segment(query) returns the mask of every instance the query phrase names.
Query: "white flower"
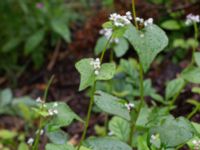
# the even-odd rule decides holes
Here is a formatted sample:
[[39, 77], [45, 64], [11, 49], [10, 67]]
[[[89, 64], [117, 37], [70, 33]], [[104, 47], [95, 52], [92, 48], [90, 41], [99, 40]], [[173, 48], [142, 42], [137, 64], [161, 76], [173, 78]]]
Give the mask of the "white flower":
[[34, 141], [34, 139], [33, 138], [29, 138], [27, 142], [28, 145], [32, 145]]
[[114, 134], [111, 130], [108, 134], [108, 136], [110, 136], [114, 135]]
[[97, 75], [99, 74], [99, 71], [101, 67], [101, 63], [99, 58], [95, 58], [97, 59], [92, 59], [90, 63], [90, 66], [91, 64], [94, 68], [94, 72], [96, 76]]
[[188, 14], [186, 17], [186, 22], [185, 23], [186, 25], [190, 25], [194, 23], [199, 23], [200, 21], [200, 16], [198, 15]]
[[110, 39], [111, 36], [113, 32], [112, 29], [106, 28], [105, 29], [101, 29], [99, 32], [100, 34], [105, 36], [107, 38], [105, 39]]
[[130, 20], [132, 20], [132, 16], [130, 11], [129, 11], [127, 12], [126, 13], [126, 17]]
[[130, 20], [132, 20], [131, 12], [126, 12], [126, 15], [123, 16], [119, 14], [115, 13], [111, 14], [109, 18], [109, 20], [113, 22], [113, 24], [117, 27], [123, 27], [131, 23]]
[[136, 21], [140, 23], [140, 24], [144, 24], [145, 27], [149, 26], [153, 24], [153, 18], [149, 18], [146, 20], [145, 20], [142, 18], [136, 17]]
[[198, 140], [194, 139], [192, 142], [194, 145], [194, 150], [200, 150], [200, 140]]
[[142, 18], [136, 17], [136, 21], [142, 24], [144, 23], [144, 19]]
[[[41, 135], [43, 135], [44, 131], [45, 130], [41, 129], [40, 134]], [[37, 130], [36, 133], [37, 135], [39, 132], [39, 130]]]
[[43, 103], [42, 99], [39, 97], [36, 99], [37, 104], [38, 103]]
[[96, 69], [94, 73], [96, 74], [94, 75], [96, 75], [100, 74], [99, 73], [98, 69], [97, 71]]
[[132, 103], [126, 103], [125, 106], [128, 110], [129, 112], [135, 105]]
[[58, 103], [56, 101], [53, 105], [53, 107], [57, 107], [58, 105]]
[[49, 109], [48, 112], [49, 116], [52, 116], [58, 114], [58, 111], [55, 109]]
[[146, 26], [144, 27], [149, 26], [153, 24], [153, 18], [150, 18], [144, 21], [144, 26]]
[[[108, 41], [112, 35], [113, 32], [112, 29], [106, 28], [105, 29], [101, 29], [99, 32], [100, 34], [104, 36]], [[110, 43], [114, 43], [113, 42], [117, 44], [119, 41], [119, 39], [117, 38], [113, 38], [115, 39], [111, 39], [110, 42]]]

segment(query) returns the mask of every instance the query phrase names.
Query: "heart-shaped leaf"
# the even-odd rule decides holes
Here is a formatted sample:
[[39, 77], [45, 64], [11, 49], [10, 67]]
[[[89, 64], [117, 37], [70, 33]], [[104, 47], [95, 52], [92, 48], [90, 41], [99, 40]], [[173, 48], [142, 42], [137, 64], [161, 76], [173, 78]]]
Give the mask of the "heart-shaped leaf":
[[114, 135], [121, 140], [125, 142], [129, 141], [128, 140], [130, 129], [130, 125], [128, 121], [116, 116], [114, 117], [113, 117], [109, 123], [109, 129], [113, 134]]
[[91, 61], [93, 61], [93, 59], [91, 58], [86, 58], [88, 59], [83, 59], [76, 63], [76, 68], [80, 74], [81, 77], [80, 82], [79, 91], [80, 91], [88, 87], [93, 85], [95, 80], [109, 80], [113, 78], [115, 72], [116, 66], [114, 63], [106, 63], [102, 64], [98, 75], [95, 75], [94, 72], [95, 71], [92, 65], [91, 66]]
[[148, 26], [141, 30], [137, 30], [133, 25], [130, 25], [125, 34], [125, 36], [134, 47], [137, 52], [138, 55], [141, 63], [145, 72], [147, 71], [150, 65], [159, 52], [160, 52], [166, 47], [168, 43], [168, 39], [164, 31], [156, 25], [152, 25]]
[[194, 136], [196, 132], [194, 128], [190, 122], [184, 118], [182, 117], [175, 119], [171, 117], [163, 121], [163, 123], [159, 126], [157, 126], [152, 129], [151, 128], [151, 133], [155, 134], [159, 134], [161, 141], [166, 147], [174, 147], [183, 144], [188, 141]]

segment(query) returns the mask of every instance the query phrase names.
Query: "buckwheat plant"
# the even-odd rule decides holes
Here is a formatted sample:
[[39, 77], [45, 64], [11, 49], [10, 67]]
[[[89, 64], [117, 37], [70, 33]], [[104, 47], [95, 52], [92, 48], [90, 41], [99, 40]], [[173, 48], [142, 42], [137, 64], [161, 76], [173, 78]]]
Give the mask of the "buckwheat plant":
[[[76, 63], [76, 68], [80, 74], [80, 83], [79, 90], [81, 91], [91, 87], [90, 94], [90, 102], [82, 136], [77, 148], [79, 150], [84, 146], [92, 150], [112, 150], [130, 150], [134, 148], [141, 150], [159, 150], [178, 149], [186, 144], [190, 145], [189, 143], [194, 137], [198, 136], [197, 127], [200, 127], [183, 117], [175, 118], [169, 113], [175, 107], [174, 104], [187, 82], [195, 83], [199, 83], [200, 69], [192, 63], [175, 79], [167, 83], [164, 98], [158, 94], [152, 86], [150, 80], [144, 80], [144, 75], [149, 69], [151, 64], [156, 57], [168, 44], [168, 38], [163, 30], [155, 24], [153, 18], [144, 19], [136, 16], [135, 4], [134, 0], [132, 0], [132, 13], [129, 11], [123, 14], [112, 13], [106, 22], [102, 25], [103, 29], [99, 32], [101, 36], [98, 40], [95, 49], [96, 58], [84, 58]], [[106, 137], [96, 138], [98, 137], [89, 138], [85, 140], [88, 127], [92, 110], [94, 104], [103, 112], [113, 116], [108, 125], [109, 131]], [[117, 57], [123, 56], [129, 48], [129, 43], [132, 45], [138, 56], [138, 60], [132, 59], [127, 61], [122, 59], [119, 66], [115, 63], [114, 63], [113, 52], [114, 51]], [[149, 96], [153, 99], [161, 104], [160, 106], [152, 100], [153, 106], [149, 108], [145, 101], [145, 96]], [[195, 24], [199, 21], [199, 17], [188, 16], [187, 24]], [[110, 62], [106, 63], [104, 61], [105, 52], [110, 50]], [[199, 54], [194, 54], [194, 60], [199, 67]], [[122, 89], [122, 93], [117, 92], [112, 89], [117, 85]], [[198, 39], [198, 31], [195, 25], [195, 39]], [[109, 86], [109, 88], [99, 88], [99, 85]], [[99, 58], [97, 57], [101, 54]]]
[[49, 147], [53, 147], [56, 144], [62, 144], [66, 143], [67, 137], [64, 131], [63, 132], [60, 128], [68, 125], [75, 119], [81, 121], [82, 121], [65, 103], [61, 102], [46, 102], [47, 96], [48, 91], [49, 87], [53, 80], [53, 75], [52, 77], [49, 81], [43, 97], [44, 98], [40, 98], [40, 97], [36, 99], [36, 107], [31, 108], [31, 110], [38, 114], [39, 120], [39, 124], [34, 135], [27, 140], [27, 144], [29, 145], [32, 150], [38, 150], [39, 148], [40, 137], [44, 135], [45, 134], [52, 143], [47, 144], [46, 146], [46, 150], [49, 150]]

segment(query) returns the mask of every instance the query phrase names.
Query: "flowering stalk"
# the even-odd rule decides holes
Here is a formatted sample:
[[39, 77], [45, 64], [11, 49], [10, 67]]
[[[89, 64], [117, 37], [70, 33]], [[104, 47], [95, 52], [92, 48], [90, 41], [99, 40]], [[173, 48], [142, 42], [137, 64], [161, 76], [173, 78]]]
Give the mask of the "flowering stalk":
[[[32, 149], [33, 150], [38, 150], [38, 148], [40, 137], [41, 132], [43, 127], [44, 119], [45, 118], [41, 117], [39, 119], [39, 129], [36, 136]], [[47, 86], [45, 90], [45, 92], [43, 97], [43, 101], [45, 104], [45, 100], [46, 101], [49, 88], [54, 78], [54, 76], [52, 76], [48, 82]], [[44, 109], [44, 105], [43, 104], [41, 109], [43, 110]]]
[[[81, 139], [78, 146], [77, 150], [79, 150], [81, 146], [84, 139], [85, 139], [88, 128], [91, 115], [93, 103], [94, 103], [94, 96], [96, 89], [96, 81], [95, 81], [92, 87], [92, 89], [90, 97], [90, 101], [88, 110], [85, 124], [83, 133], [81, 137]], [[104, 56], [106, 50], [112, 38], [112, 35], [111, 35], [106, 44], [103, 51], [102, 52], [100, 59], [100, 64], [102, 63]]]
[[[143, 79], [143, 68], [141, 63], [139, 63], [139, 68], [140, 66], [139, 70], [140, 84], [140, 102], [138, 110], [136, 111], [137, 115], [136, 113], [136, 118], [135, 120], [131, 120], [130, 129], [129, 137], [129, 141], [128, 142], [130, 146], [132, 146], [132, 142], [134, 131], [135, 133], [137, 119], [138, 119], [141, 109], [144, 103], [144, 94]], [[137, 19], [136, 15], [135, 2], [136, 1], [132, 0], [132, 7], [133, 15], [135, 23], [136, 28], [138, 29]]]

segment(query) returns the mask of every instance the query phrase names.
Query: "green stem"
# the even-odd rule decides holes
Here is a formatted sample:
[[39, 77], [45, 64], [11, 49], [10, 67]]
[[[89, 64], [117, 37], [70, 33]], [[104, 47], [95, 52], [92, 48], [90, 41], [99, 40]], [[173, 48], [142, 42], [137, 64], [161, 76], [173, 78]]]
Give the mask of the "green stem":
[[198, 31], [198, 27], [196, 22], [194, 22], [194, 30], [195, 34], [194, 35], [196, 41], [198, 38], [198, 33], [199, 35]]
[[141, 63], [140, 66], [139, 74], [140, 78], [140, 102], [139, 107], [137, 113], [136, 119], [134, 122], [134, 119], [131, 123], [130, 127], [129, 142], [130, 146], [132, 146], [132, 142], [134, 131], [135, 133], [136, 126], [137, 125], [135, 125], [138, 119], [139, 115], [144, 103], [144, 93], [143, 78], [143, 68]]
[[100, 61], [102, 63], [105, 53], [106, 50], [112, 38], [112, 35], [111, 35], [106, 44], [101, 54]]
[[137, 29], [138, 29], [138, 25], [136, 19], [136, 13], [135, 4], [135, 0], [132, 0], [132, 11], [134, 19], [134, 22]]
[[191, 119], [191, 117], [195, 115], [199, 110], [199, 106], [197, 106], [191, 111], [193, 112], [191, 112], [187, 115], [187, 119]]
[[[40, 117], [39, 120], [39, 129], [37, 134], [33, 145], [32, 150], [38, 150], [38, 147], [40, 139], [40, 134], [43, 127], [44, 118], [42, 117]], [[43, 98], [43, 99], [44, 104], [47, 98], [49, 88], [54, 78], [54, 76], [52, 76], [48, 82], [47, 86], [45, 90]], [[44, 108], [43, 104], [41, 110], [45, 109]]]
[[[95, 81], [93, 86], [92, 89], [90, 98], [90, 102], [87, 115], [86, 120], [86, 121], [83, 133], [81, 137], [81, 139], [78, 146], [77, 150], [79, 150], [81, 146], [84, 139], [85, 139], [89, 123], [91, 115], [92, 108], [94, 101], [94, 96], [96, 89], [96, 81]], [[112, 35], [111, 35], [106, 44], [103, 50], [100, 58], [100, 62], [102, 63], [104, 56], [106, 50], [109, 44], [111, 39], [112, 39]]]
[[86, 121], [84, 129], [80, 142], [78, 146], [78, 149], [76, 150], [79, 150], [82, 144], [82, 143], [86, 136], [87, 130], [88, 128], [91, 115], [92, 108], [94, 101], [94, 96], [96, 88], [96, 80], [92, 88], [90, 102], [87, 115]]
[[[144, 103], [144, 94], [143, 79], [143, 69], [142, 64], [139, 64], [140, 69], [139, 67], [140, 84], [140, 102], [139, 107], [137, 113], [136, 120], [132, 120], [130, 125], [130, 129], [129, 140], [128, 142], [131, 147], [132, 145], [132, 141], [133, 137], [136, 127], [136, 123], [138, 119], [141, 109]], [[132, 11], [134, 19], [134, 22], [137, 30], [139, 29], [136, 19], [136, 13], [135, 4], [135, 0], [132, 0]]]

